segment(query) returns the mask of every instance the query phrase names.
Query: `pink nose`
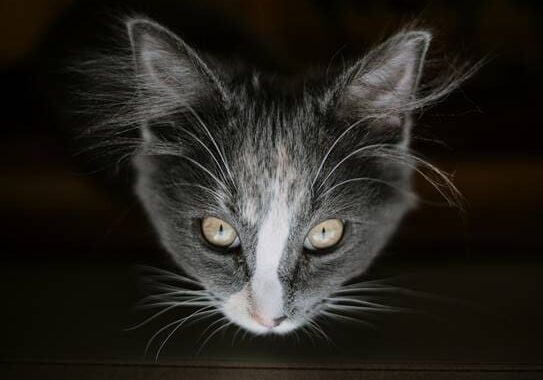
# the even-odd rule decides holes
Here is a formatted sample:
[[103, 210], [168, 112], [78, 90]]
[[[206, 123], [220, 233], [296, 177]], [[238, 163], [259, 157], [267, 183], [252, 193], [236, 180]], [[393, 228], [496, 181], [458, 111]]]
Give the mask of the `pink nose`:
[[283, 316], [276, 318], [271, 319], [263, 317], [261, 314], [257, 313], [252, 313], [252, 315], [253, 319], [261, 325], [268, 328], [272, 328], [277, 326], [287, 319], [287, 317]]

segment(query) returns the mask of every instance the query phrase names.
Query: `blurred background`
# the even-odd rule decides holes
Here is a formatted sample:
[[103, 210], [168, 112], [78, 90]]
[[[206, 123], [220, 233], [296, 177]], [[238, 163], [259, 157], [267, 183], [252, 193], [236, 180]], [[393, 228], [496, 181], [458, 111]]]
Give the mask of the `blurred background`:
[[[127, 274], [129, 265], [158, 260], [164, 255], [128, 188], [129, 175], [107, 170], [98, 170], [78, 154], [72, 135], [77, 126], [66, 122], [57, 106], [65, 88], [58, 75], [64, 62], [75, 58], [82, 52], [110, 44], [111, 27], [125, 11], [147, 14], [179, 33], [188, 43], [221, 56], [234, 54], [256, 65], [290, 75], [362, 54], [370, 47], [414, 18], [436, 33], [430, 56], [448, 61], [455, 57], [474, 62], [487, 57], [485, 66], [459, 90], [421, 116], [416, 131], [423, 138], [413, 147], [440, 167], [454, 174], [454, 181], [466, 199], [466, 213], [439, 205], [439, 196], [420, 180], [417, 186], [424, 201], [407, 219], [387, 250], [383, 264], [411, 269], [434, 264], [438, 271], [457, 265], [479, 265], [469, 283], [487, 289], [493, 295], [481, 294], [481, 298], [496, 296], [506, 308], [517, 302], [492, 292], [497, 286], [506, 293], [516, 286], [526, 299], [535, 297], [542, 266], [543, 188], [542, 110], [543, 66], [543, 3], [535, 0], [435, 1], [208, 0], [192, 1], [150, 1], [0, 0], [0, 82], [3, 95], [1, 103], [0, 175], [1, 244], [0, 267], [4, 273], [3, 298], [12, 303], [4, 318], [10, 318], [10, 326], [27, 326], [22, 339], [16, 327], [7, 337], [6, 352], [34, 352], [38, 357], [45, 345], [38, 342], [53, 339], [30, 314], [37, 311], [24, 300], [31, 295], [36, 308], [58, 307], [65, 312], [47, 313], [49, 320], [79, 318], [71, 306], [88, 307], [83, 296], [101, 306], [109, 291], [111, 311], [127, 308], [137, 296], [128, 290], [137, 282]], [[542, 315], [540, 307], [526, 304], [516, 317], [519, 322], [529, 313], [534, 321]], [[499, 263], [506, 265], [485, 285], [479, 285], [485, 269]], [[76, 346], [66, 332], [55, 337], [68, 351]], [[77, 346], [82, 352], [100, 344], [87, 335], [88, 342]], [[523, 324], [517, 324], [510, 336], [522, 335]], [[121, 281], [114, 269], [119, 268], [131, 280]], [[111, 325], [105, 313], [96, 320]], [[69, 293], [77, 283], [83, 293]], [[543, 337], [540, 330], [531, 330], [532, 337]]]

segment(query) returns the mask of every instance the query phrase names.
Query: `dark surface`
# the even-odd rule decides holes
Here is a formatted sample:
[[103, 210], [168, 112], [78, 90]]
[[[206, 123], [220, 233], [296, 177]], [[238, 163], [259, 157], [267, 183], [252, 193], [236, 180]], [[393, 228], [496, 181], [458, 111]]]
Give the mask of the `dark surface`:
[[353, 379], [376, 380], [388, 379], [409, 380], [427, 379], [446, 380], [499, 380], [512, 379], [517, 380], [540, 379], [543, 372], [542, 367], [525, 365], [468, 365], [397, 364], [393, 365], [373, 364], [361, 364], [354, 366], [340, 366], [290, 365], [279, 366], [244, 364], [205, 363], [180, 365], [143, 365], [120, 363], [109, 365], [81, 363], [11, 363], [0, 367], [0, 373], [7, 379], [33, 378], [54, 379], [66, 379], [77, 378], [82, 380], [91, 379], [159, 379], [163, 380], [176, 379], [254, 379], [284, 379], [288, 380], [301, 379], [335, 379], [348, 380]]

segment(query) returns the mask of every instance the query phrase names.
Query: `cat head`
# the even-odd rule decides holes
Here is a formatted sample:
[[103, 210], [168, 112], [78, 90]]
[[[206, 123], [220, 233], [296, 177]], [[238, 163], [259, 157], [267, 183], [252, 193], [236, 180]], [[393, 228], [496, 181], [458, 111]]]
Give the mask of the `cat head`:
[[123, 109], [123, 123], [137, 126], [141, 132], [133, 158], [137, 176], [136, 191], [165, 248], [179, 266], [200, 282], [213, 299], [218, 309], [232, 322], [257, 334], [286, 333], [306, 324], [326, 309], [331, 295], [346, 281], [366, 271], [411, 205], [411, 175], [417, 163], [408, 152], [412, 113], [450, 90], [454, 84], [451, 80], [425, 97], [417, 96], [417, 88], [431, 36], [428, 31], [405, 31], [396, 35], [359, 60], [337, 71], [296, 84], [250, 70], [228, 68], [198, 54], [171, 31], [147, 19], [131, 19], [127, 24], [135, 70], [123, 80], [132, 85], [132, 96]]

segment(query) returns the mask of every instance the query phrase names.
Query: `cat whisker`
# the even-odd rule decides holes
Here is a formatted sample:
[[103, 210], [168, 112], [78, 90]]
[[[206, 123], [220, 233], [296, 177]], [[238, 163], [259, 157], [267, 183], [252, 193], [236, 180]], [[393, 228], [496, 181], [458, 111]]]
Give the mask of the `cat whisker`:
[[213, 328], [216, 324], [220, 323], [225, 320], [227, 320], [229, 319], [225, 316], [222, 317], [208, 325], [202, 332], [199, 337], [198, 340], [201, 340], [206, 333]]
[[200, 145], [204, 148], [204, 149], [209, 155], [214, 162], [220, 172], [222, 178], [228, 180], [228, 177], [225, 176], [223, 169], [221, 165], [217, 159], [215, 155], [207, 145], [197, 136], [193, 133], [186, 129], [181, 127], [178, 127], [180, 131], [184, 132], [188, 135]]
[[194, 159], [186, 155], [176, 151], [164, 143], [154, 144], [158, 146], [152, 148], [145, 148], [147, 149], [140, 154], [145, 155], [161, 155], [163, 156], [168, 155], [178, 157], [188, 161], [190, 163], [201, 170], [206, 174], [219, 186], [227, 193], [232, 196], [232, 194], [230, 190], [223, 181], [220, 180], [212, 171], [207, 168], [202, 164]]
[[167, 287], [155, 285], [152, 290], [163, 290], [159, 292], [155, 292], [144, 297], [137, 304], [144, 304], [148, 302], [163, 301], [180, 301], [190, 299], [194, 299], [197, 297], [201, 297], [198, 299], [206, 299], [212, 301], [219, 302], [221, 299], [210, 292], [206, 290], [195, 290], [181, 289], [174, 287], [172, 288], [168, 286]]
[[143, 271], [147, 271], [152, 272], [159, 274], [171, 276], [172, 279], [179, 280], [186, 282], [189, 282], [198, 286], [203, 287], [202, 283], [196, 279], [185, 276], [182, 275], [162, 268], [159, 268], [151, 266], [143, 265], [139, 265], [138, 268]]
[[[187, 129], [179, 126], [175, 127], [181, 132], [182, 132], [190, 137], [200, 145], [209, 156], [216, 166], [222, 178], [226, 180], [230, 180], [230, 178], [226, 176], [223, 170], [222, 166], [215, 155], [211, 150], [198, 136]], [[183, 142], [181, 138], [178, 138], [181, 145]], [[170, 121], [169, 125], [174, 125], [174, 123]]]
[[[188, 316], [169, 323], [163, 327], [158, 330], [148, 341], [145, 350], [145, 356], [149, 351], [149, 349], [152, 343], [156, 338], [159, 335], [164, 331], [173, 326], [176, 326], [174, 330], [170, 332], [166, 340], [161, 345], [159, 350], [155, 356], [155, 360], [159, 360], [158, 359], [160, 352], [169, 338], [186, 322], [190, 319], [198, 316], [211, 315], [218, 313], [221, 313], [213, 306], [208, 306], [199, 309]], [[212, 311], [208, 309], [213, 308]]]
[[199, 355], [207, 343], [211, 340], [211, 338], [217, 334], [217, 333], [233, 324], [233, 322], [225, 322], [224, 324], [220, 326], [207, 337], [201, 345], [197, 352]]
[[363, 287], [361, 288], [345, 289], [345, 291], [340, 290], [333, 293], [336, 294], [343, 294], [351, 292], [393, 292], [398, 294], [417, 297], [417, 298], [430, 299], [463, 303], [468, 303], [467, 301], [460, 299], [452, 297], [422, 291], [404, 287], [389, 285], [380, 286], [375, 284], [373, 287], [369, 288]]
[[320, 184], [316, 190], [319, 191], [326, 182], [339, 167], [350, 158], [355, 155], [365, 151], [367, 150], [374, 149], [378, 147], [382, 147], [386, 145], [391, 145], [389, 144], [374, 144], [370, 145], [364, 146], [354, 150], [348, 154], [337, 163], [328, 173], [325, 177], [320, 183]]
[[389, 182], [375, 178], [367, 177], [360, 177], [356, 178], [353, 178], [346, 180], [334, 185], [325, 191], [321, 193], [317, 196], [316, 201], [323, 197], [340, 187], [350, 183], [357, 182], [370, 182], [382, 184], [407, 195], [413, 199], [417, 199], [417, 195], [414, 193], [406, 190], [394, 185]]
[[249, 331], [247, 330], [245, 330], [241, 338], [242, 341], [244, 341], [249, 333]]
[[[190, 318], [186, 318], [188, 319], [184, 320], [175, 327], [166, 337], [160, 345], [155, 355], [155, 361], [158, 361], [159, 356], [161, 352], [165, 346], [168, 341], [175, 333], [186, 321], [190, 320]], [[202, 314], [198, 315], [198, 314], [194, 315], [194, 317], [199, 316], [199, 320], [204, 319], [202, 318], [206, 317], [203, 312]], [[215, 314], [211, 313], [212, 314], [208, 315], [206, 316], [208, 317]]]
[[392, 306], [388, 307], [378, 308], [356, 305], [334, 304], [328, 304], [327, 307], [336, 311], [370, 313], [402, 313], [406, 314], [422, 316], [427, 317], [437, 321], [444, 322], [449, 321], [449, 319], [429, 310], [411, 308], [396, 306]]
[[225, 168], [228, 173], [232, 186], [237, 187], [236, 181], [235, 181], [228, 162], [225, 157], [224, 153], [219, 147], [216, 140], [213, 136], [209, 129], [198, 114], [190, 105], [186, 104], [185, 106], [189, 111], [195, 117], [199, 124], [205, 131], [217, 152]]
[[[175, 302], [165, 303], [159, 306], [167, 306], [167, 307], [159, 311], [146, 319], [140, 323], [134, 326], [125, 329], [124, 331], [132, 331], [141, 327], [145, 325], [171, 310], [179, 307], [186, 306], [200, 306], [196, 302], [192, 302], [192, 299], [184, 302]], [[212, 302], [202, 302], [202, 306], [216, 306], [216, 303]]]
[[362, 306], [363, 307], [373, 308], [380, 309], [388, 309], [395, 310], [399, 309], [393, 306], [385, 305], [378, 303], [363, 300], [348, 298], [332, 297], [330, 298], [325, 298], [326, 301], [330, 301], [332, 305], [342, 302], [345, 302]]
[[165, 189], [181, 187], [185, 186], [188, 187], [194, 187], [204, 191], [212, 195], [215, 199], [219, 201], [223, 199], [223, 195], [214, 190], [210, 189], [210, 188], [200, 184], [189, 183], [183, 182], [172, 182], [172, 183], [164, 187]]
[[158, 285], [152, 287], [150, 286], [148, 287], [153, 291], [139, 301], [144, 302], [162, 299], [163, 300], [180, 300], [189, 298], [200, 297], [207, 297], [210, 299], [219, 299], [209, 292], [205, 291], [193, 291], [182, 289], [169, 290], [163, 289], [162, 290], [158, 288]]
[[235, 340], [238, 335], [242, 329], [241, 325], [240, 327], [239, 325], [237, 329], [233, 335], [231, 343], [231, 346], [234, 347]]
[[[437, 303], [434, 306], [450, 304], [451, 305], [466, 307], [475, 311], [486, 314], [492, 312], [492, 316], [496, 313], [487, 309], [479, 304], [460, 298], [422, 291], [404, 287], [377, 283], [372, 283], [370, 288], [364, 287], [339, 290], [333, 293], [331, 297], [333, 299], [335, 295], [339, 295], [353, 297], [368, 297], [369, 294], [373, 300], [378, 294], [380, 297], [387, 296], [385, 300], [389, 300], [391, 295], [397, 295], [411, 297], [421, 300], [428, 301], [433, 301]], [[427, 310], [423, 310], [400, 306], [390, 306], [400, 308], [402, 312], [422, 314], [441, 321], [448, 319]]]
[[321, 182], [317, 189], [318, 192], [337, 169], [353, 156], [369, 151], [371, 155], [363, 155], [367, 157], [384, 158], [401, 165], [405, 165], [419, 174], [445, 199], [450, 206], [455, 206], [459, 208], [463, 211], [463, 202], [461, 194], [449, 178], [448, 175], [427, 161], [419, 157], [392, 144], [374, 144], [361, 147], [354, 150], [345, 156], [332, 168]]
[[179, 306], [180, 305], [174, 304], [156, 313], [142, 322], [134, 326], [127, 328], [124, 329], [124, 331], [131, 331], [139, 328], [145, 325], [171, 310]]
[[390, 281], [396, 280], [400, 280], [410, 278], [412, 278], [414, 274], [410, 273], [412, 274], [403, 274], [391, 276], [383, 277], [384, 278], [368, 279], [364, 280], [353, 283], [347, 284], [342, 286], [342, 288], [347, 288], [362, 285], [360, 284], [374, 285], [372, 284], [383, 285], [390, 285]]
[[355, 127], [360, 125], [369, 118], [362, 118], [353, 123], [347, 128], [336, 138], [327, 151], [318, 168], [311, 185], [311, 188], [313, 188], [323, 168], [331, 153], [335, 147], [343, 138], [346, 135]]
[[415, 154], [404, 151], [389, 149], [384, 149], [377, 153], [380, 155], [372, 155], [375, 157], [385, 158], [411, 168], [423, 177], [447, 202], [450, 206], [457, 207], [462, 211], [464, 211], [463, 206], [464, 202], [461, 194], [449, 177], [449, 175], [427, 161], [415, 155]]
[[371, 307], [356, 305], [329, 304], [327, 306], [327, 310], [331, 309], [339, 311], [352, 311], [371, 312], [392, 313], [396, 312], [400, 312], [405, 311], [401, 309], [389, 308], [383, 308]]
[[330, 344], [334, 345], [334, 343], [331, 338], [327, 335], [321, 327], [315, 320], [311, 319], [309, 321], [308, 319], [308, 324], [319, 334]]
[[366, 293], [364, 294], [373, 293], [378, 293], [376, 294], [387, 292], [392, 292], [397, 291], [397, 287], [391, 287], [363, 287], [347, 289], [343, 289], [337, 290], [332, 293], [332, 295], [346, 294], [348, 295], [352, 293], [356, 294], [357, 293]]
[[308, 324], [301, 326], [300, 331], [302, 332], [308, 337], [313, 345], [315, 344], [315, 342], [314, 338], [315, 332], [314, 331], [310, 329], [309, 324]]
[[377, 331], [377, 327], [373, 324], [364, 320], [357, 318], [352, 317], [341, 314], [339, 314], [335, 312], [324, 310], [325, 311], [321, 311], [321, 314], [329, 317], [332, 319], [341, 319], [347, 321], [349, 321], [361, 324], [371, 328]]
[[162, 291], [154, 294], [165, 295], [165, 294], [190, 295], [200, 295], [204, 294], [211, 295], [211, 293], [204, 289], [196, 289], [198, 290], [179, 288], [181, 287], [174, 286], [161, 282], [159, 282], [150, 278], [146, 278], [145, 283], [152, 289]]
[[173, 302], [178, 301], [182, 301], [194, 299], [202, 300], [205, 299], [211, 301], [219, 301], [219, 299], [215, 297], [211, 294], [207, 292], [203, 292], [199, 293], [195, 292], [187, 292], [176, 290], [172, 292], [170, 291], [158, 292], [146, 296], [139, 301], [137, 305], [142, 304], [151, 303], [159, 301], [169, 301]]
[[138, 308], [143, 309], [150, 309], [160, 307], [169, 306], [186, 307], [202, 306], [209, 305], [216, 305], [216, 303], [208, 300], [206, 301], [202, 301], [188, 300], [186, 301], [178, 302], [167, 301], [151, 303], [143, 305]]
[[[147, 278], [143, 280], [153, 289], [163, 291], [163, 293], [176, 293], [182, 295], [193, 295], [210, 294], [209, 292], [203, 289], [191, 290], [193, 289], [185, 289], [154, 280], [151, 278]], [[161, 292], [157, 294], [162, 294]]]
[[298, 334], [298, 329], [296, 329], [292, 331], [292, 333], [296, 339], [297, 344], [301, 343], [300, 342], [300, 338]]
[[181, 291], [174, 291], [170, 292], [162, 292], [146, 296], [139, 301], [138, 304], [143, 304], [149, 301], [164, 300], [178, 300], [187, 298], [190, 299], [195, 296], [200, 295], [204, 297], [208, 297], [212, 295], [207, 292], [203, 291], [200, 293], [195, 293], [187, 294]]

